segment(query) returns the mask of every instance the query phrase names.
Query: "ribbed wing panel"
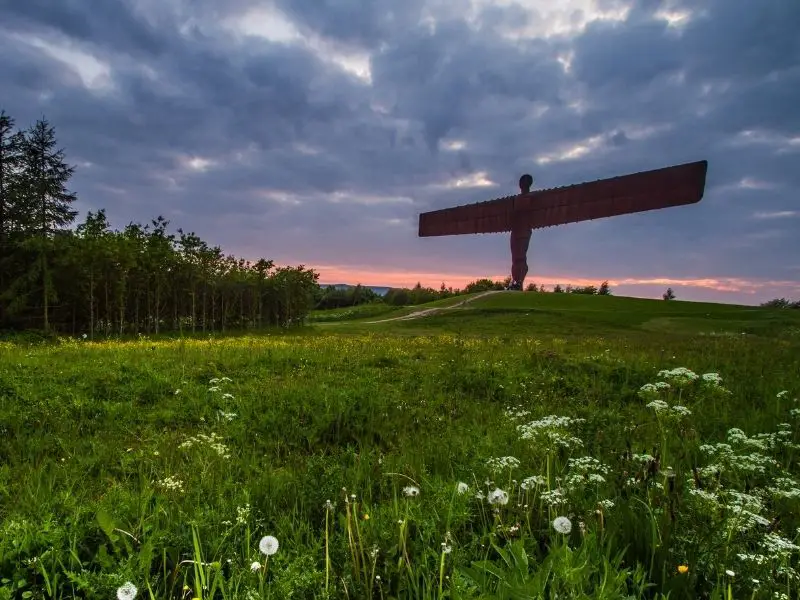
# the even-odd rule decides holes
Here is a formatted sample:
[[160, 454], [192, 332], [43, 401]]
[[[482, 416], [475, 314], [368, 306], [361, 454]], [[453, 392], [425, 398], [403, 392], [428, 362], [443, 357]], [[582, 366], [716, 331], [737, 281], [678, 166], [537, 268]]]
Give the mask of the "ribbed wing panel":
[[703, 198], [707, 169], [707, 160], [568, 186], [543, 190], [478, 203], [422, 213], [419, 220], [419, 237], [503, 232], [511, 230], [513, 225], [534, 229], [695, 203]]

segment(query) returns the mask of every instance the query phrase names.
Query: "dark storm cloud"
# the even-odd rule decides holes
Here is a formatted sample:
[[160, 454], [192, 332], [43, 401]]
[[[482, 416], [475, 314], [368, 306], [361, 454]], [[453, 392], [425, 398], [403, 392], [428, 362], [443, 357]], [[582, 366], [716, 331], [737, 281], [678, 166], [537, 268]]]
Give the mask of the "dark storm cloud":
[[[231, 18], [256, 19], [263, 4], [244, 0], [226, 3], [194, 2], [108, 1], [95, 6], [71, 0], [56, 4], [30, 0], [5, 4], [0, 32], [2, 104], [23, 125], [46, 113], [78, 169], [73, 183], [84, 209], [105, 206], [115, 224], [163, 214], [233, 253], [270, 256], [282, 261], [455, 271], [468, 261], [477, 275], [507, 270], [507, 236], [416, 239], [417, 212], [511, 194], [521, 171], [533, 173], [537, 187], [549, 187], [707, 158], [711, 162], [706, 197], [699, 205], [535, 232], [531, 255], [533, 272], [570, 273], [576, 277], [683, 277], [798, 278], [785, 257], [800, 254], [800, 241], [790, 235], [791, 219], [762, 215], [797, 210], [800, 107], [800, 4], [789, 0], [755, 6], [742, 0], [700, 2], [597, 0], [604, 11], [632, 5], [625, 22], [592, 21], [581, 31], [542, 38], [507, 37], [524, 27], [547, 29], [547, 3], [521, 2], [466, 11], [463, 4], [433, 1], [276, 2], [298, 32], [327, 45], [279, 43], [230, 33]], [[76, 74], [21, 38], [84, 51], [108, 66], [113, 89], [87, 89]], [[359, 53], [370, 58], [371, 82], [336, 67], [337, 53]], [[447, 189], [444, 183], [481, 175], [496, 186]], [[684, 25], [670, 28], [656, 13], [695, 10]], [[574, 22], [589, 13], [574, 12], [567, 17]], [[451, 141], [462, 141], [464, 148], [447, 149]]]
[[328, 36], [343, 42], [363, 47], [375, 48], [384, 41], [415, 27], [420, 19], [425, 4], [425, 0], [405, 0], [401, 3], [394, 0], [373, 0], [368, 2], [356, 0], [279, 0], [275, 3], [296, 22], [300, 23], [324, 36]]
[[158, 30], [136, 14], [132, 2], [123, 0], [88, 4], [80, 0], [60, 0], [56, 2], [45, 0], [25, 0], [21, 2], [12, 0], [5, 0], [3, 9], [4, 27], [8, 29], [32, 28], [48, 30], [62, 33], [76, 40], [101, 47], [110, 47], [135, 54], [160, 55], [169, 47], [169, 40]]

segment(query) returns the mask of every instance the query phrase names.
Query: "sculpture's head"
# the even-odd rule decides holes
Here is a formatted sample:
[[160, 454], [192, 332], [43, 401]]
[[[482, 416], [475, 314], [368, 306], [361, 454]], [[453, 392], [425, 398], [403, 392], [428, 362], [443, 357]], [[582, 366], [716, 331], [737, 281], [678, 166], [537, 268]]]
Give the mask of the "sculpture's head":
[[525, 193], [529, 192], [531, 187], [533, 184], [533, 177], [529, 174], [525, 174], [520, 177], [519, 184], [520, 189], [521, 193]]

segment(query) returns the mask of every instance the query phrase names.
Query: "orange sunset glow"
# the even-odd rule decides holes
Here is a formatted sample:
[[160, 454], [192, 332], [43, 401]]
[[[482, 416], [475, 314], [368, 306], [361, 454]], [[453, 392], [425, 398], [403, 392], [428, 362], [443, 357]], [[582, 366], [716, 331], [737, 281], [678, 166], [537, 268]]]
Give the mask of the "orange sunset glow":
[[[686, 278], [651, 277], [647, 278], [607, 278], [614, 295], [647, 298], [660, 298], [667, 287], [671, 287], [683, 300], [706, 301], [751, 305], [777, 297], [793, 297], [800, 294], [800, 281], [758, 280], [735, 278]], [[485, 278], [501, 282], [508, 275], [499, 273], [484, 273], [432, 272], [408, 270], [385, 271], [341, 265], [307, 265], [320, 274], [320, 281], [322, 285], [344, 283], [377, 286], [411, 288], [419, 282], [422, 286], [437, 289], [444, 283], [446, 287], [462, 288], [472, 281]], [[550, 289], [557, 284], [577, 286], [599, 285], [603, 280], [567, 274], [561, 275], [544, 274], [527, 277], [526, 282], [545, 286]]]

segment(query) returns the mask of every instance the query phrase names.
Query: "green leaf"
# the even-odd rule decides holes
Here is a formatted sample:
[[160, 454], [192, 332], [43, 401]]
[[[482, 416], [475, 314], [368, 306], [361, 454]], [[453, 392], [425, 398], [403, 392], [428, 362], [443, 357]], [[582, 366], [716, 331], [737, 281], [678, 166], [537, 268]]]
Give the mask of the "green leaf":
[[111, 541], [115, 541], [117, 536], [114, 535], [115, 524], [111, 516], [106, 512], [102, 509], [99, 509], [96, 515], [96, 518], [99, 525], [103, 531], [111, 540]]

